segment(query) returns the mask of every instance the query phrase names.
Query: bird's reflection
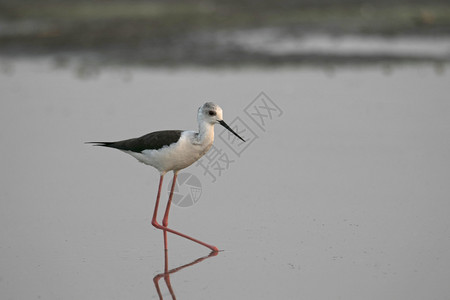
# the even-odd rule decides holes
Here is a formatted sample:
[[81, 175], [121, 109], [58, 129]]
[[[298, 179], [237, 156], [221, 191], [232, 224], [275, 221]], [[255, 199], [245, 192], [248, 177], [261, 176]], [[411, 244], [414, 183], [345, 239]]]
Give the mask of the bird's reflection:
[[209, 255], [201, 257], [191, 262], [177, 267], [169, 270], [168, 254], [168, 250], [164, 250], [164, 272], [157, 275], [153, 279], [153, 281], [159, 297], [162, 300], [163, 298], [159, 284], [159, 280], [163, 277], [171, 296], [173, 300], [177, 299], [170, 281], [170, 275], [179, 271], [185, 268], [192, 266], [201, 262], [211, 257], [219, 255], [217, 251], [212, 251]]

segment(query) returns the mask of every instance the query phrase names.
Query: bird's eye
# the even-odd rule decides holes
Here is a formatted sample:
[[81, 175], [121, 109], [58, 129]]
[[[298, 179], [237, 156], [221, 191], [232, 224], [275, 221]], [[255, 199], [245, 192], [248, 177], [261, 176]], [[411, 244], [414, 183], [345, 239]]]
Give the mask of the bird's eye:
[[214, 111], [209, 111], [209, 115], [211, 116], [215, 116], [216, 114], [216, 112]]

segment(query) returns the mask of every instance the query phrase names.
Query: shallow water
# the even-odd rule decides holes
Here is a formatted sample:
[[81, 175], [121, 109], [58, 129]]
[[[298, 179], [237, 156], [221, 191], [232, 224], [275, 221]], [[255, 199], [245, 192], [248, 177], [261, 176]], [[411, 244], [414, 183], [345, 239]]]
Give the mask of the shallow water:
[[[203, 102], [212, 100], [223, 107], [225, 120], [240, 129], [248, 144], [238, 144], [216, 127], [216, 157], [211, 153], [199, 164], [186, 169], [187, 177], [199, 179], [179, 186], [180, 198], [191, 192], [195, 205], [172, 207], [170, 222], [172, 227], [218, 246], [223, 252], [198, 262], [209, 250], [178, 237], [169, 236], [168, 270], [196, 262], [169, 275], [171, 286], [177, 299], [442, 299], [449, 298], [450, 256], [449, 181], [450, 175], [450, 84], [450, 73], [445, 66], [433, 67], [428, 65], [323, 69], [310, 68], [250, 69], [144, 69], [104, 68], [85, 77], [72, 65], [60, 69], [47, 60], [1, 61], [0, 154], [1, 203], [0, 216], [0, 299], [159, 299], [156, 281], [165, 300], [172, 297], [164, 279], [165, 260], [161, 232], [151, 226], [150, 221], [157, 189], [158, 173], [119, 151], [92, 147], [82, 142], [94, 140], [114, 140], [138, 136], [158, 129], [196, 129], [196, 110]], [[171, 180], [169, 173], [164, 181], [165, 189]]]
[[288, 35], [279, 30], [273, 29], [256, 29], [252, 30], [244, 30], [233, 32], [225, 32], [217, 36], [217, 44], [230, 47], [232, 46], [241, 48], [251, 53], [257, 53], [268, 54], [276, 56], [287, 56], [302, 55], [306, 57], [319, 56], [323, 58], [329, 57], [353, 59], [370, 58], [385, 58], [389, 57], [398, 59], [413, 58], [448, 61], [450, 57], [450, 39], [445, 36], [436, 37], [430, 36], [397, 36], [391, 37], [364, 35], [352, 35], [346, 34], [342, 35], [318, 34], [292, 34]]

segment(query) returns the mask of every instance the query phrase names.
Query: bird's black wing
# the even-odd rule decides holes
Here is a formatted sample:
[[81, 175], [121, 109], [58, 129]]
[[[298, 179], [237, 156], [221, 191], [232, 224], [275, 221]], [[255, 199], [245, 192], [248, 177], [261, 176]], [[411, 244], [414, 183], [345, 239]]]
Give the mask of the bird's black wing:
[[138, 153], [142, 152], [144, 150], [156, 150], [161, 148], [172, 144], [177, 142], [180, 138], [183, 131], [181, 130], [166, 130], [164, 131], [159, 131], [150, 133], [145, 135], [138, 138], [129, 139], [120, 141], [112, 142], [88, 142], [96, 145], [94, 146], [102, 146], [119, 149], [120, 150], [130, 151]]

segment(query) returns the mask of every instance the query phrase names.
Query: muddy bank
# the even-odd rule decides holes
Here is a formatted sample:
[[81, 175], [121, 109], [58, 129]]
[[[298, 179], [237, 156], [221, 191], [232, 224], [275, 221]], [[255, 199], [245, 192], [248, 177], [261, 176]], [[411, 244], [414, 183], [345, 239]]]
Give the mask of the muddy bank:
[[[348, 1], [302, 1], [293, 3], [289, 1], [266, 1], [262, 3], [250, 1], [221, 3], [214, 1], [178, 1], [160, 2], [122, 1], [104, 2], [52, 1], [43, 0], [39, 1], [3, 1], [0, 5], [0, 53], [4, 55], [24, 56], [35, 55], [56, 55], [62, 57], [80, 56], [104, 63], [164, 65], [195, 64], [193, 65], [319, 63], [323, 62], [344, 63], [391, 61], [449, 61], [449, 47], [435, 56], [435, 50], [416, 52], [388, 50], [361, 53], [353, 48], [346, 52], [342, 52], [342, 43], [349, 38], [358, 39], [360, 44], [364, 44], [367, 38], [382, 40], [381, 44], [389, 45], [392, 38], [395, 44], [405, 38], [425, 39], [418, 44], [430, 43], [430, 38], [435, 39], [439, 49], [441, 39], [447, 44], [450, 37], [450, 4], [438, 1], [396, 1], [392, 2]], [[266, 49], [268, 45], [272, 48], [289, 44], [294, 45], [294, 49], [303, 49], [305, 44], [319, 36], [327, 39], [326, 52], [314, 46], [307, 51], [290, 51], [282, 53]]]

